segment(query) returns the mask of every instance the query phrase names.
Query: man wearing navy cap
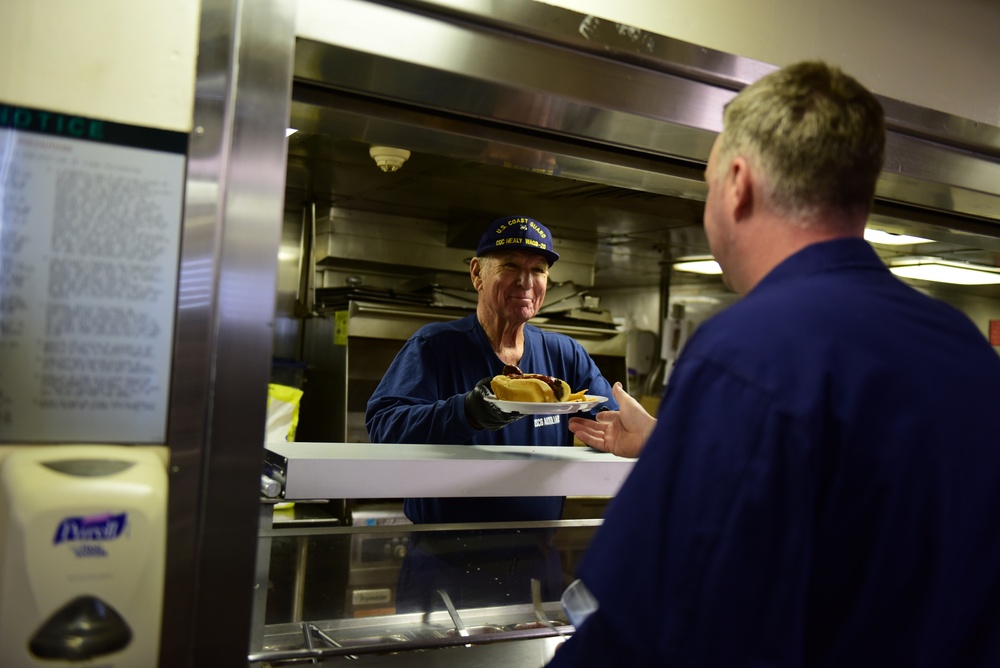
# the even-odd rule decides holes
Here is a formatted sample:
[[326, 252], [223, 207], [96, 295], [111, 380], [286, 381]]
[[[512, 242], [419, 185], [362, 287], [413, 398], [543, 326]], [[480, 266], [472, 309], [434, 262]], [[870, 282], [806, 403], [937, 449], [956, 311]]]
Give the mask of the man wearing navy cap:
[[[563, 415], [527, 416], [503, 412], [486, 400], [490, 380], [508, 364], [517, 365], [526, 373], [537, 373], [564, 379], [574, 391], [588, 389], [588, 394], [612, 397], [611, 387], [582, 346], [570, 337], [542, 330], [527, 323], [541, 309], [546, 293], [549, 269], [558, 259], [550, 230], [540, 222], [527, 216], [510, 216], [493, 221], [483, 235], [470, 265], [470, 278], [478, 294], [477, 312], [457, 321], [427, 324], [415, 333], [400, 350], [367, 405], [366, 424], [371, 442], [485, 445], [571, 446], [573, 439]], [[406, 499], [404, 509], [407, 517], [416, 523], [559, 520], [564, 500], [560, 497]], [[497, 586], [513, 589], [509, 581], [500, 580]], [[609, 399], [607, 407], [616, 410], [617, 404]], [[518, 556], [517, 563], [530, 562]], [[522, 592], [529, 601], [529, 589]]]
[[497, 220], [487, 229], [482, 238], [477, 249], [477, 255], [481, 257], [491, 252], [518, 249], [536, 252], [546, 258], [549, 267], [559, 259], [559, 255], [552, 250], [552, 242], [551, 235], [546, 227], [534, 219], [522, 216], [515, 216]]

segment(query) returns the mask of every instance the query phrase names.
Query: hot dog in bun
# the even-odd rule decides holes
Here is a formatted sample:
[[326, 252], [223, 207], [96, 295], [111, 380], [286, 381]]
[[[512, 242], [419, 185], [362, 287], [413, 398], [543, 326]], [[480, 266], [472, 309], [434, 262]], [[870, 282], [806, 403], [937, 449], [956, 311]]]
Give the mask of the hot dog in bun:
[[570, 386], [564, 380], [541, 374], [524, 374], [517, 366], [509, 365], [504, 368], [503, 373], [494, 377], [491, 382], [491, 388], [497, 399], [507, 401], [549, 403], [572, 401], [579, 401], [584, 392], [572, 393]]

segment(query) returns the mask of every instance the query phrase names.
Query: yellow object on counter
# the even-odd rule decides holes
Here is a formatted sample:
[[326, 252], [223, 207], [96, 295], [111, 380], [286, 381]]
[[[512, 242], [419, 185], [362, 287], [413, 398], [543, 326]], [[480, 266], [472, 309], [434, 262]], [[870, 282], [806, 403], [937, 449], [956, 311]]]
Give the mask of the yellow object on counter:
[[272, 383], [268, 385], [267, 416], [265, 442], [289, 442], [294, 441], [299, 415], [299, 408], [303, 391], [293, 387]]

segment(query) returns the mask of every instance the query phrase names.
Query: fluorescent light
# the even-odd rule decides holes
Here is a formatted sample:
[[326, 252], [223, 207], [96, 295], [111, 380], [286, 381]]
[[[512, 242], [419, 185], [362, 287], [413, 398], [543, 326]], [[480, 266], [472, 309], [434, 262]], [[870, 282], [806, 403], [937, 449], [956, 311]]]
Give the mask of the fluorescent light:
[[297, 132], [297, 129], [293, 128], [286, 128], [286, 138]]
[[951, 262], [930, 258], [922, 259], [918, 258], [893, 261], [889, 268], [895, 275], [907, 278], [929, 281], [963, 285], [977, 285], [1000, 284], [1000, 269], [955, 262]]
[[887, 232], [870, 228], [866, 228], [864, 232], [864, 237], [868, 242], [883, 245], [912, 245], [932, 242], [933, 240], [912, 236]]
[[723, 273], [721, 268], [717, 261], [709, 257], [691, 257], [689, 258], [680, 258], [672, 265], [674, 269], [687, 272], [703, 274], [716, 275]]

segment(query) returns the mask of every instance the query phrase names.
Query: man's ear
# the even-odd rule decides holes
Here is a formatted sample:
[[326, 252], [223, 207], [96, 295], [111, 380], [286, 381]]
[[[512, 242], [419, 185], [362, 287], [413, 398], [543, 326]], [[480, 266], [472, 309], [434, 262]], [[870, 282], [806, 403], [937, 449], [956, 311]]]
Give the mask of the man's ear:
[[748, 163], [743, 157], [737, 157], [732, 160], [726, 179], [726, 185], [730, 192], [732, 211], [735, 220], [740, 221], [752, 215], [755, 202], [754, 179]]
[[470, 277], [474, 288], [477, 292], [481, 289], [483, 281], [481, 275], [482, 269], [482, 265], [478, 257], [472, 257], [470, 264]]

